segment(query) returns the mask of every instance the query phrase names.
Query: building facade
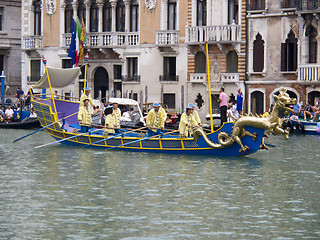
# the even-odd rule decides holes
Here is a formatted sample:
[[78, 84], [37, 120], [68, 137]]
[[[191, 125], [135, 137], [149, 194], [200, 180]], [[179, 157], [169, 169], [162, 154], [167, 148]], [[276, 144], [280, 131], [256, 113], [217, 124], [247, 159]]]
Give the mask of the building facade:
[[20, 87], [21, 83], [21, 71], [20, 66], [21, 60], [20, 56], [21, 52], [21, 39], [20, 35], [21, 25], [21, 0], [11, 0], [9, 1], [0, 1], [0, 74], [3, 70], [3, 72], [6, 77], [5, 79], [6, 91], [5, 93], [6, 97], [12, 97], [15, 95], [17, 87]]
[[[93, 90], [93, 94], [95, 98], [100, 96], [103, 100], [113, 96], [132, 98], [142, 103], [157, 101], [165, 103], [171, 111], [182, 112], [188, 103], [192, 102], [197, 104], [201, 119], [209, 112], [209, 99], [207, 79], [206, 44], [208, 42], [209, 56], [209, 62], [214, 108], [218, 109], [217, 97], [220, 87], [224, 87], [228, 95], [236, 93], [238, 88], [244, 89], [245, 72], [246, 8], [246, 0], [102, 0], [22, 0], [22, 7], [23, 22], [22, 27], [23, 52], [22, 57], [22, 82], [25, 89], [28, 82], [37, 81], [44, 72], [41, 60], [42, 56], [46, 57], [49, 67], [71, 67], [71, 59], [67, 56], [71, 40], [72, 18], [77, 17], [85, 24], [87, 35], [85, 50], [89, 55], [87, 78], [88, 84]], [[78, 97], [83, 85], [83, 75], [74, 85], [63, 89], [57, 89], [59, 94]]]
[[291, 97], [297, 98], [299, 102], [305, 103], [308, 101], [315, 105], [316, 98], [320, 96], [320, 57], [319, 36], [320, 26], [319, 22], [320, 6], [320, 1], [316, 0], [300, 0], [296, 1], [290, 0], [277, 1], [273, 0], [250, 0], [247, 13], [248, 23], [248, 48], [247, 53], [248, 61], [247, 70], [248, 78], [246, 82], [247, 91], [248, 107], [249, 112], [261, 113], [267, 110], [274, 101], [273, 94], [277, 93], [280, 87], [286, 87]]

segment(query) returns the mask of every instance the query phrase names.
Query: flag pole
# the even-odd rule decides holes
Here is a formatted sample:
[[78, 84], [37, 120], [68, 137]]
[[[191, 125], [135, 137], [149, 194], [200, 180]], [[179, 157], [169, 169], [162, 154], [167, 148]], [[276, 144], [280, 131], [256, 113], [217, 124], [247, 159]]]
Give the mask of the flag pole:
[[208, 48], [208, 44], [206, 41], [206, 47], [207, 63], [207, 67], [208, 83], [209, 98], [209, 102], [210, 118], [211, 132], [215, 131], [213, 129], [213, 122], [212, 109], [212, 105], [211, 88], [210, 72], [209, 59]]
[[58, 121], [57, 112], [56, 108], [55, 101], [53, 94], [52, 88], [49, 76], [48, 71], [46, 64], [47, 64], [47, 59], [46, 61], [45, 57], [43, 57], [43, 62], [45, 67], [45, 71], [46, 73], [49, 86], [52, 100], [54, 111], [55, 111], [54, 116], [54, 120], [57, 121]]
[[86, 86], [87, 72], [87, 65], [89, 57], [89, 56], [87, 53], [85, 56], [85, 69], [84, 84], [84, 88], [88, 87]]

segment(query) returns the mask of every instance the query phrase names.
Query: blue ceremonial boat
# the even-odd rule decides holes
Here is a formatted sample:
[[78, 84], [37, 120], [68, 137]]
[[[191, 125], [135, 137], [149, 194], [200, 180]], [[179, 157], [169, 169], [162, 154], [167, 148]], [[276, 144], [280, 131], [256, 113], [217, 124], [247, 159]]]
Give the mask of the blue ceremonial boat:
[[[143, 152], [167, 153], [201, 155], [224, 156], [239, 156], [253, 153], [259, 150], [263, 139], [265, 130], [253, 127], [246, 127], [246, 130], [252, 133], [256, 133], [256, 139], [246, 135], [242, 140], [243, 145], [249, 146], [246, 151], [241, 151], [239, 143], [235, 143], [224, 148], [214, 149], [208, 145], [205, 139], [201, 135], [197, 141], [193, 138], [181, 138], [178, 133], [172, 133], [168, 132], [154, 138], [150, 138], [143, 132], [130, 132], [130, 130], [125, 130], [118, 136], [103, 136], [104, 129], [97, 128], [89, 133], [78, 133], [78, 122], [76, 114], [70, 117], [63, 119], [64, 117], [69, 116], [77, 112], [79, 107], [79, 103], [65, 100], [54, 99], [56, 107], [58, 118], [63, 120], [55, 122], [52, 100], [51, 98], [43, 99], [39, 98], [35, 98], [32, 102], [34, 108], [38, 116], [39, 121], [43, 127], [52, 124], [50, 127], [45, 128], [46, 132], [57, 140], [61, 140], [61, 143], [76, 146], [83, 146], [90, 145], [90, 147], [110, 149], [115, 149], [128, 151]], [[233, 123], [225, 123], [221, 128], [216, 131], [205, 135], [213, 142], [218, 142], [219, 133], [224, 132], [231, 135], [232, 131]]]
[[[291, 99], [284, 88], [280, 91], [278, 96], [274, 95], [276, 102], [272, 112], [269, 117], [263, 118], [256, 116], [242, 116], [234, 122], [225, 123], [218, 130], [214, 131], [213, 126], [212, 112], [210, 112], [211, 131], [207, 133], [199, 126], [193, 127], [193, 137], [183, 137], [178, 134], [178, 130], [172, 130], [150, 137], [146, 133], [146, 127], [135, 129], [121, 129], [122, 133], [115, 135], [104, 135], [104, 126], [93, 126], [89, 132], [85, 133], [79, 133], [79, 123], [77, 118], [77, 114], [79, 107], [79, 102], [55, 99], [53, 95], [52, 87], [64, 87], [78, 79], [80, 72], [80, 68], [68, 69], [61, 69], [47, 68], [45, 58], [44, 61], [46, 73], [39, 82], [31, 87], [41, 89], [50, 88], [51, 97], [43, 98], [33, 96], [32, 103], [42, 127], [46, 132], [58, 141], [46, 144], [34, 148], [47, 146], [59, 142], [65, 144], [77, 146], [100, 148], [108, 150], [114, 149], [127, 151], [142, 152], [165, 153], [220, 156], [240, 156], [257, 152], [261, 148], [266, 149], [267, 147], [264, 142], [265, 134], [265, 130], [275, 135], [282, 133], [288, 138], [289, 131], [281, 129], [278, 115], [280, 110], [285, 109], [290, 109], [285, 106], [295, 103], [296, 99]], [[140, 109], [138, 119], [144, 120]], [[18, 141], [34, 133], [32, 133], [14, 141]], [[209, 102], [211, 107], [211, 94], [209, 94]], [[210, 80], [208, 80], [208, 87], [210, 93]], [[86, 78], [84, 84], [86, 87]]]

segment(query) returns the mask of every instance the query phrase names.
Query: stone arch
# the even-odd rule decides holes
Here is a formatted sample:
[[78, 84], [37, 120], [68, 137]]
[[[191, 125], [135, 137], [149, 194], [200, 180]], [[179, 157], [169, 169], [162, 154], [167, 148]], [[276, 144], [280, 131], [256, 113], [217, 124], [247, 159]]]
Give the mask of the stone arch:
[[99, 91], [101, 91], [103, 100], [106, 96], [106, 91], [109, 90], [109, 75], [107, 71], [104, 67], [100, 66], [96, 68], [93, 73], [94, 85], [94, 98], [97, 98], [99, 93]]
[[[291, 98], [296, 98], [298, 103], [300, 100], [300, 95], [296, 89], [290, 87], [286, 87], [287, 91], [287, 92]], [[275, 89], [271, 92], [269, 96], [270, 102], [271, 104], [275, 102], [275, 100], [273, 96], [274, 95], [278, 95], [279, 93], [280, 88], [277, 88]]]

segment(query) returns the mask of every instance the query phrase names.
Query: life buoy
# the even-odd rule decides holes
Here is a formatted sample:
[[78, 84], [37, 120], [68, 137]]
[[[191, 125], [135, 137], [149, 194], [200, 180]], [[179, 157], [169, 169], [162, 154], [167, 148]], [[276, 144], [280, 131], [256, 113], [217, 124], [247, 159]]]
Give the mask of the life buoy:
[[299, 134], [303, 133], [305, 129], [304, 130], [304, 125], [303, 124], [299, 122], [299, 123], [296, 124], [296, 129]]
[[289, 128], [289, 133], [292, 133], [293, 129], [293, 122], [290, 120], [286, 120], [288, 121], [283, 122], [282, 127], [283, 130], [287, 130], [285, 129]]

